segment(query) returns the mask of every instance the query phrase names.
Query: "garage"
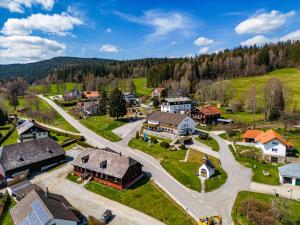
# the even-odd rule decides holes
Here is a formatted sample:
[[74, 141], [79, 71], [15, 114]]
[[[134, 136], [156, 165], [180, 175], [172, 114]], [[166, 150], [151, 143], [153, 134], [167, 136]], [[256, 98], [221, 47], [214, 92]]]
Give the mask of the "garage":
[[300, 178], [298, 179], [296, 179], [296, 186], [300, 186]]
[[293, 179], [289, 177], [284, 177], [283, 179], [283, 183], [288, 184], [292, 184], [292, 181]]
[[296, 186], [300, 186], [300, 163], [291, 163], [282, 166], [278, 168], [279, 172], [280, 182], [282, 184], [290, 184]]

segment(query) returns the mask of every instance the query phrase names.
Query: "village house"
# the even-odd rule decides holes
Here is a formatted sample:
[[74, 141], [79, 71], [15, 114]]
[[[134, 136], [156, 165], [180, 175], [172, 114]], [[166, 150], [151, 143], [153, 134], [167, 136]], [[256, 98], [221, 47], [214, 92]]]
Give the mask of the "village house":
[[279, 172], [280, 182], [282, 184], [291, 184], [295, 186], [300, 186], [300, 163], [289, 163], [291, 164], [284, 165], [278, 168]]
[[144, 129], [156, 132], [165, 132], [173, 134], [179, 136], [191, 134], [195, 132], [195, 121], [185, 114], [171, 113], [157, 111], [150, 114], [146, 117], [146, 121], [144, 124]]
[[3, 180], [14, 178], [17, 174], [24, 173], [28, 174], [34, 171], [43, 170], [52, 166], [64, 160], [65, 160], [65, 152], [59, 144], [47, 136], [46, 138], [38, 139], [19, 143], [15, 144], [7, 145], [0, 147], [0, 175]]
[[84, 91], [84, 95], [83, 93], [85, 99], [88, 100], [96, 100], [100, 97], [100, 93], [97, 91]]
[[120, 190], [127, 188], [133, 184], [137, 181], [143, 176], [142, 167], [140, 163], [135, 160], [131, 158], [118, 153], [108, 148], [102, 149], [96, 149], [90, 148], [78, 155], [72, 164], [74, 167], [74, 173], [79, 176], [83, 179], [91, 179], [98, 182], [113, 188]]
[[74, 90], [73, 90], [64, 94], [63, 96], [63, 100], [66, 101], [70, 101], [74, 100], [81, 99], [82, 95], [82, 92], [76, 89]]
[[10, 212], [14, 225], [77, 225], [80, 221], [74, 212], [74, 207], [61, 195], [50, 193], [46, 187], [45, 192], [39, 188], [35, 188], [30, 192], [11, 209], [10, 208]]
[[100, 108], [99, 101], [89, 101], [85, 102], [78, 102], [77, 105], [77, 110], [81, 113], [84, 118], [86, 118], [90, 116], [97, 115], [100, 113]]
[[161, 106], [161, 112], [176, 113], [186, 113], [191, 111], [192, 106], [191, 102], [192, 103], [191, 99], [190, 99], [186, 97], [180, 97], [176, 98], [167, 98], [162, 101]]
[[28, 180], [26, 180], [19, 183], [12, 185], [8, 187], [7, 186], [7, 190], [8, 194], [12, 197], [17, 197], [15, 198], [19, 201], [22, 199], [30, 192], [35, 188], [37, 187], [37, 186], [33, 184]]
[[33, 120], [26, 120], [17, 126], [17, 130], [19, 137], [18, 142], [23, 142], [38, 139], [44, 138], [49, 136], [49, 130], [46, 128], [40, 125]]
[[203, 163], [199, 169], [199, 174], [200, 176], [205, 178], [209, 178], [214, 175], [215, 171], [215, 167], [212, 163], [208, 158], [206, 154], [203, 158]]
[[131, 105], [136, 106], [140, 105], [140, 101], [138, 97], [132, 92], [123, 92], [124, 100], [125, 100], [127, 105]]
[[160, 98], [162, 94], [162, 92], [166, 90], [165, 88], [155, 88], [152, 92], [151, 96], [153, 97], [157, 97]]
[[286, 159], [286, 154], [288, 149], [292, 148], [292, 145], [283, 138], [283, 137], [273, 130], [269, 130], [265, 132], [262, 131], [260, 132], [256, 130], [252, 131], [247, 131], [243, 134], [243, 138], [244, 138], [246, 142], [253, 142], [256, 147], [261, 149], [263, 153], [264, 159], [265, 161], [275, 163], [284, 163]]
[[206, 125], [216, 124], [221, 116], [221, 112], [217, 107], [213, 106], [201, 106], [201, 107], [194, 109], [191, 113], [191, 117], [196, 121], [197, 121], [202, 124], [208, 124]]

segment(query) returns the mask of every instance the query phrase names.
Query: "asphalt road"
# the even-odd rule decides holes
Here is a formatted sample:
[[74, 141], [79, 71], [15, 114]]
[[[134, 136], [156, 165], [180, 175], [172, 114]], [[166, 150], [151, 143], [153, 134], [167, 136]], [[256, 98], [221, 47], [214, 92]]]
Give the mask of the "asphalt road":
[[215, 215], [221, 215], [223, 219], [223, 224], [232, 224], [231, 211], [233, 204], [238, 192], [242, 190], [248, 190], [250, 186], [251, 176], [251, 170], [242, 166], [237, 162], [236, 162], [229, 149], [226, 142], [222, 138], [211, 132], [211, 136], [217, 140], [220, 146], [219, 156], [223, 169], [227, 172], [228, 178], [225, 184], [217, 190], [207, 193], [200, 193], [186, 188], [171, 176], [164, 170], [156, 159], [140, 151], [129, 148], [126, 144], [130, 138], [135, 134], [135, 129], [123, 140], [117, 143], [111, 142], [98, 135], [84, 126], [57, 105], [51, 100], [42, 96], [38, 96], [49, 104], [85, 137], [88, 143], [98, 147], [109, 147], [123, 154], [131, 157], [143, 164], [144, 170], [150, 173], [157, 184], [165, 191], [194, 218], [196, 219], [204, 215], [210, 216]]

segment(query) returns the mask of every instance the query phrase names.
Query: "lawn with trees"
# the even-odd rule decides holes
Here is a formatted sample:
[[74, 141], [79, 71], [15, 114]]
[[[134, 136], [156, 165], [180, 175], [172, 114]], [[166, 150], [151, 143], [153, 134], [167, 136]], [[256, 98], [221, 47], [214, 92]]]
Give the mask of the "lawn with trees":
[[171, 225], [180, 225], [185, 224], [196, 225], [196, 221], [193, 220], [187, 213], [187, 212], [176, 203], [163, 191], [152, 181], [148, 177], [144, 177], [135, 184], [129, 188], [123, 191], [119, 191], [103, 185], [99, 183], [92, 181], [85, 185], [86, 189], [100, 195], [110, 199], [121, 203], [138, 210], [151, 216], [166, 224]]

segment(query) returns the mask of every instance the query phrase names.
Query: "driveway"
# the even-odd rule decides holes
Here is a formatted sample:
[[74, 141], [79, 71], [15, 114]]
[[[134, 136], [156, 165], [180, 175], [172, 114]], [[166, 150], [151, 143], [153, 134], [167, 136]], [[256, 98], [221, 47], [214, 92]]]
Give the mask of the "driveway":
[[115, 143], [107, 140], [85, 127], [51, 100], [40, 95], [38, 96], [46, 101], [51, 106], [81, 133], [86, 139], [88, 143], [98, 147], [109, 147], [123, 154], [131, 157], [143, 164], [144, 171], [151, 173], [154, 180], [171, 198], [181, 206], [196, 220], [201, 216], [205, 215], [210, 216], [217, 214], [223, 216], [223, 224], [228, 225], [232, 223], [231, 215], [231, 211], [233, 204], [238, 192], [242, 190], [248, 190], [250, 186], [251, 176], [251, 170], [242, 166], [236, 162], [229, 149], [225, 140], [213, 133], [210, 135], [217, 140], [220, 146], [219, 156], [223, 169], [227, 172], [228, 176], [227, 182], [219, 189], [209, 193], [200, 193], [189, 189], [182, 185], [165, 171], [157, 160], [151, 156], [144, 153], [144, 152], [129, 148], [126, 144], [133, 134], [133, 131], [122, 141]]
[[119, 203], [108, 199], [89, 191], [84, 188], [83, 183], [82, 185], [74, 183], [66, 179], [65, 178], [70, 171], [72, 171], [72, 167], [70, 163], [69, 163], [64, 166], [58, 169], [51, 172], [46, 172], [36, 176], [33, 178], [32, 182], [41, 186], [42, 187], [48, 187], [50, 192], [53, 192], [65, 196], [68, 201], [76, 208], [82, 212], [86, 217], [90, 215], [99, 218], [102, 213], [107, 209], [111, 209], [115, 217], [110, 224], [115, 225], [162, 225], [163, 223], [143, 213]]
[[136, 120], [138, 121], [130, 122], [124, 125], [113, 130], [111, 131], [123, 139], [124, 138], [129, 135], [132, 130], [136, 130], [136, 128], [141, 128], [142, 124], [144, 120]]

